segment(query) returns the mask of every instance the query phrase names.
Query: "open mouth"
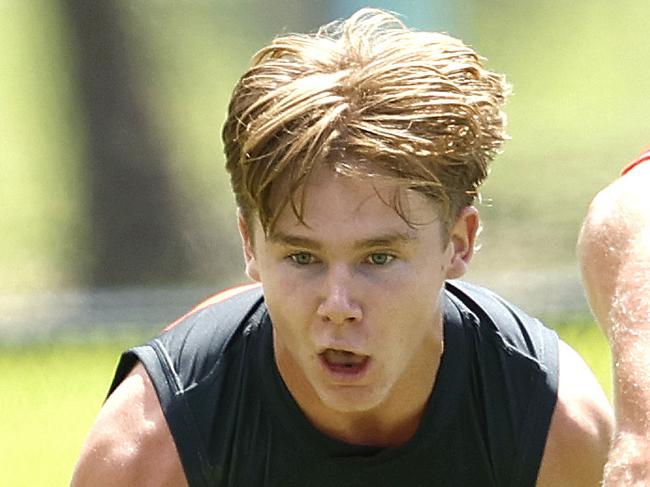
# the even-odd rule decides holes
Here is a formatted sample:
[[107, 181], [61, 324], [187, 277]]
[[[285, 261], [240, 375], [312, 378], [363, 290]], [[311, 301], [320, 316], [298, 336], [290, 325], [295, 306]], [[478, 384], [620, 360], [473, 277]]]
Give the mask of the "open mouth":
[[338, 375], [355, 376], [359, 375], [366, 369], [370, 359], [368, 355], [357, 354], [349, 351], [332, 349], [327, 349], [319, 354], [321, 361], [327, 370]]

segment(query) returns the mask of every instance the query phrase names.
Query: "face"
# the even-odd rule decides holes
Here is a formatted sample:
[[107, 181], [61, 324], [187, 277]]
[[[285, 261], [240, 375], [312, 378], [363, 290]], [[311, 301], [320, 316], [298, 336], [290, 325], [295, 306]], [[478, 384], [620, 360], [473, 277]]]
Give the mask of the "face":
[[384, 201], [390, 201], [396, 188], [386, 183], [380, 185], [335, 174], [323, 168], [315, 173], [305, 189], [304, 226], [288, 208], [280, 216], [272, 234], [265, 235], [258, 220], [251, 230], [240, 217], [248, 275], [261, 282], [274, 329], [274, 350], [280, 373], [297, 401], [339, 412], [361, 412], [374, 410], [427, 381], [432, 385], [432, 358], [436, 350], [441, 350], [442, 335], [440, 297], [444, 279], [462, 276], [472, 253], [478, 218], [473, 207], [464, 210], [446, 238], [435, 204], [419, 193], [403, 190], [401, 196], [406, 215], [415, 226], [410, 226]]

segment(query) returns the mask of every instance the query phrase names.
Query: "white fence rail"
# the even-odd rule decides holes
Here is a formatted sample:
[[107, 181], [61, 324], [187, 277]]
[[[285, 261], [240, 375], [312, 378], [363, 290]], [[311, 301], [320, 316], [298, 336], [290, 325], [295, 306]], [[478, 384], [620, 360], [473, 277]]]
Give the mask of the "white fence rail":
[[[78, 340], [90, 339], [94, 336], [109, 337], [124, 333], [135, 333], [143, 336], [154, 333], [183, 314], [199, 301], [219, 290], [200, 287], [188, 288], [166, 288], [162, 289], [142, 288], [106, 289], [13, 295], [0, 295], [0, 344], [55, 340], [64, 338]], [[563, 272], [539, 274], [533, 273], [512, 272], [488, 276], [471, 276], [469, 280], [488, 287], [531, 314], [544, 317], [588, 313], [588, 309], [577, 274]]]

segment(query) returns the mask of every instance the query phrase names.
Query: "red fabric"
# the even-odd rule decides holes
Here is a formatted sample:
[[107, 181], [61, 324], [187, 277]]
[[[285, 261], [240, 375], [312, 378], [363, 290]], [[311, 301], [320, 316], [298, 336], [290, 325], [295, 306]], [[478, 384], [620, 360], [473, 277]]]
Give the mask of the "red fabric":
[[650, 160], [650, 146], [643, 151], [639, 157], [627, 165], [622, 171], [621, 175], [625, 175], [635, 167], [646, 161]]
[[260, 285], [259, 283], [249, 283], [226, 289], [208, 298], [197, 305], [184, 315], [182, 316], [172, 323], [165, 327], [163, 331], [166, 331], [172, 328], [192, 314], [211, 305], [219, 302], [236, 295], [244, 291]]

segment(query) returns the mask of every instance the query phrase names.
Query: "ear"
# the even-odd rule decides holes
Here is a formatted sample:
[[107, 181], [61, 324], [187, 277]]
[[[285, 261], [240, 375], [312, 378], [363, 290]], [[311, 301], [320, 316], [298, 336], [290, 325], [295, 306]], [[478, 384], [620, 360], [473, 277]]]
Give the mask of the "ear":
[[448, 251], [452, 252], [446, 275], [447, 279], [454, 279], [462, 277], [467, 271], [469, 262], [470, 262], [474, 252], [476, 239], [480, 226], [480, 221], [478, 211], [474, 206], [467, 206], [461, 210], [455, 223], [449, 232], [449, 236]]
[[259, 272], [257, 266], [257, 261], [255, 256], [253, 240], [252, 237], [254, 229], [250, 228], [247, 222], [240, 210], [238, 210], [237, 213], [239, 230], [242, 241], [242, 245], [245, 262], [245, 272], [252, 280], [260, 282]]

